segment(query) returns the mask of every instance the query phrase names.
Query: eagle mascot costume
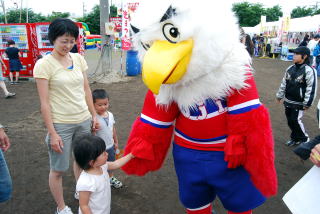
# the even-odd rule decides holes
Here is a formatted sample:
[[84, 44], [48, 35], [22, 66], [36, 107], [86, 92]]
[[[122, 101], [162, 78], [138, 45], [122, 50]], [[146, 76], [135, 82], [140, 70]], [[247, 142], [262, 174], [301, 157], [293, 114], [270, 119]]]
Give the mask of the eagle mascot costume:
[[162, 165], [172, 141], [174, 162], [179, 185], [179, 194], [180, 200], [186, 209], [186, 213], [195, 214], [210, 214], [212, 210], [212, 203], [217, 195], [228, 213], [252, 213], [253, 209], [263, 204], [268, 196], [276, 195], [277, 189], [277, 181], [274, 163], [274, 144], [268, 111], [260, 101], [254, 79], [254, 72], [251, 66], [251, 59], [244, 46], [239, 40], [240, 36], [238, 24], [229, 4], [221, 2], [203, 0], [193, 1], [146, 0], [141, 2], [131, 21], [134, 47], [139, 51], [139, 58], [142, 63], [142, 78], [148, 89], [141, 114], [134, 123], [125, 150], [125, 154], [132, 152], [137, 157], [122, 168], [128, 174], [143, 175], [150, 171], [158, 170]]

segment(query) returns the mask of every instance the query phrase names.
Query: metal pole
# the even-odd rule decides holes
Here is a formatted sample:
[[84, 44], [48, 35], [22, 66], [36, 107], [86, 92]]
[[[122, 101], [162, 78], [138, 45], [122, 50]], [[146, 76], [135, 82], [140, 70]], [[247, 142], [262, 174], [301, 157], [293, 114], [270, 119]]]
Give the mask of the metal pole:
[[28, 6], [28, 0], [26, 0], [26, 23], [28, 23], [28, 9], [29, 11]]
[[[101, 43], [101, 47], [104, 49], [108, 48], [106, 45], [108, 41], [108, 37], [106, 35], [105, 23], [108, 22], [109, 22], [109, 1], [107, 0], [100, 0], [100, 25]], [[104, 58], [103, 57], [102, 64], [102, 71], [104, 74], [107, 70], [107, 60]], [[105, 55], [106, 54], [106, 50], [101, 52], [102, 53]]]
[[83, 1], [83, 18], [85, 15], [85, 3]]
[[3, 11], [5, 22], [6, 25], [7, 23], [7, 21], [6, 12], [4, 0], [1, 0], [1, 4]]
[[22, 8], [23, 0], [21, 0], [20, 9], [20, 16], [19, 23], [23, 22], [22, 21]]

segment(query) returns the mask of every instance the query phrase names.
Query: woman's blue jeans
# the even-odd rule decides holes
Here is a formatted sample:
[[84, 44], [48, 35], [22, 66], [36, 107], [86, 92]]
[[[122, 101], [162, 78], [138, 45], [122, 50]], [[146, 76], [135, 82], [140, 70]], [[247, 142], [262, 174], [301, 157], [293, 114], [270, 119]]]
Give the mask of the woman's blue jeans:
[[2, 151], [0, 148], [0, 202], [3, 202], [8, 200], [9, 198], [10, 200], [12, 189], [12, 182], [10, 174]]

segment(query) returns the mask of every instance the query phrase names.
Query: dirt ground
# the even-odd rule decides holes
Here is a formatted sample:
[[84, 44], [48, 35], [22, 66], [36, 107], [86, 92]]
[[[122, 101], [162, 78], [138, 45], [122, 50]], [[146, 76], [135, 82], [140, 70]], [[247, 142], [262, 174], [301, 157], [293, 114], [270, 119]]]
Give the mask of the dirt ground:
[[[3, 94], [0, 94], [0, 122], [9, 128], [8, 134], [12, 143], [10, 150], [5, 154], [13, 180], [13, 196], [11, 200], [0, 205], [0, 214], [42, 214], [53, 213], [55, 209], [55, 204], [50, 194], [48, 183], [49, 166], [47, 149], [44, 143], [46, 132], [39, 110], [39, 101], [34, 81], [23, 81], [20, 85], [8, 86], [9, 90], [18, 93], [14, 99], [4, 99]], [[254, 67], [256, 71], [256, 80], [262, 102], [269, 108], [272, 120], [276, 154], [276, 164], [279, 181], [279, 190], [278, 195], [267, 200], [265, 204], [255, 210], [256, 214], [285, 214], [290, 213], [282, 201], [283, 195], [309, 170], [312, 165], [309, 161], [303, 163], [293, 154], [292, 149], [284, 145], [289, 135], [289, 130], [286, 124], [283, 106], [275, 103], [275, 94], [285, 69], [290, 63], [274, 59], [254, 59]], [[169, 154], [165, 163], [161, 170], [147, 175], [143, 177], [127, 176], [121, 171], [116, 172], [116, 176], [124, 183], [125, 187], [119, 190], [112, 190], [112, 214], [184, 214], [184, 209], [180, 203], [178, 196], [177, 181], [173, 166], [172, 155]], [[121, 147], [124, 147], [131, 126], [134, 120], [140, 113], [146, 89], [141, 80], [141, 76], [136, 76], [126, 82], [107, 84], [91, 84], [92, 89], [103, 88], [109, 92], [111, 99], [111, 111], [114, 113]], [[73, 197], [75, 186], [72, 172], [70, 169], [64, 178], [64, 191], [66, 204], [70, 206], [75, 213], [78, 207], [78, 202]], [[319, 133], [316, 123], [315, 110], [314, 106], [304, 114], [304, 123], [309, 134], [312, 138]], [[226, 213], [219, 203], [215, 201], [216, 209], [219, 214]]]

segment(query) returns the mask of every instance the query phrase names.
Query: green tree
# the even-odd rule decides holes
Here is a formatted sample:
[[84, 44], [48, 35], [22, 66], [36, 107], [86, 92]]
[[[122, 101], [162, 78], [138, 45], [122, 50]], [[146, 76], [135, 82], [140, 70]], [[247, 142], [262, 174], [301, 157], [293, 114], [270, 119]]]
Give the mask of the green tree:
[[46, 17], [48, 22], [52, 22], [54, 20], [58, 18], [67, 18], [71, 15], [70, 14], [69, 12], [57, 12], [53, 11], [52, 14], [51, 14]]
[[100, 34], [100, 9], [99, 5], [96, 5], [92, 10], [92, 11], [83, 17], [77, 19], [77, 21], [81, 22], [85, 22], [88, 26], [90, 30], [90, 33], [95, 34]]
[[299, 7], [294, 8], [291, 13], [291, 18], [298, 18], [308, 16], [314, 15], [315, 11], [316, 12], [314, 8], [304, 6], [304, 7], [297, 6]]
[[118, 8], [114, 5], [111, 5], [110, 8], [110, 17], [117, 17]]
[[[33, 10], [29, 8], [28, 11], [28, 21], [29, 23], [40, 22], [46, 22], [47, 20], [47, 18], [43, 15], [40, 13], [36, 13], [32, 11]], [[18, 9], [10, 9], [12, 10], [8, 10], [6, 14], [8, 23], [19, 23], [20, 19], [20, 10]], [[21, 23], [26, 23], [26, 17], [27, 9], [25, 9], [21, 11]], [[0, 20], [3, 24], [4, 22], [4, 16], [2, 13], [0, 16]]]
[[266, 8], [264, 13], [266, 16], [266, 21], [269, 22], [274, 21], [278, 21], [280, 16], [281, 18], [283, 15], [283, 13], [280, 6], [278, 5], [277, 5], [270, 8]]
[[256, 3], [243, 2], [241, 3], [237, 3], [233, 4], [232, 10], [234, 11], [237, 16], [238, 17], [240, 26], [245, 27], [251, 27], [255, 26], [260, 23], [261, 17], [262, 14], [263, 16], [265, 11], [262, 4]]

